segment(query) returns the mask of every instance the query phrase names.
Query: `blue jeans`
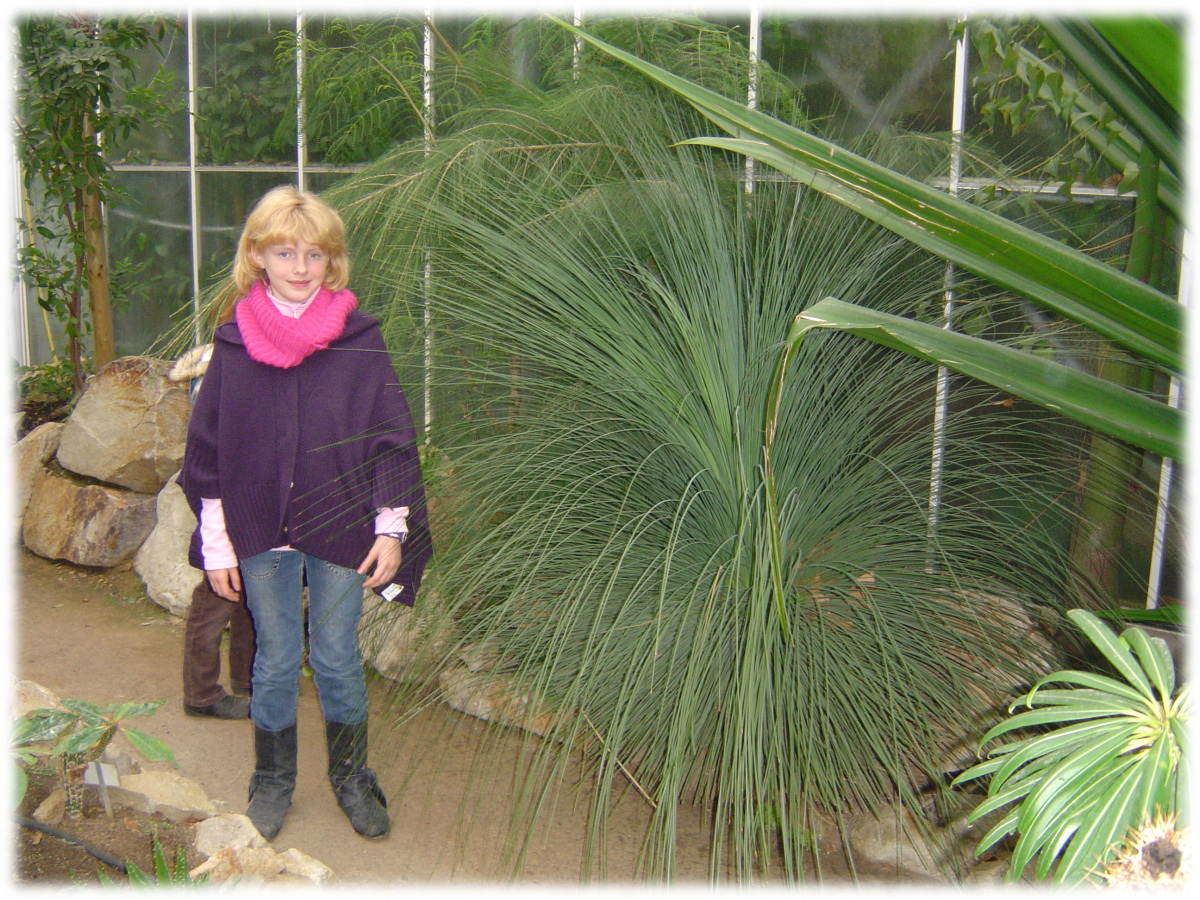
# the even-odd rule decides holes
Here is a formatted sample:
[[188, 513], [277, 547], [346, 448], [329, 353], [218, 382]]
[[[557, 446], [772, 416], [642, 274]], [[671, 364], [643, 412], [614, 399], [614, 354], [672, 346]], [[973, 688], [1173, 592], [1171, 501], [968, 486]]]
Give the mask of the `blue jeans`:
[[364, 575], [299, 551], [268, 551], [239, 561], [246, 601], [254, 622], [257, 643], [252, 678], [251, 719], [258, 728], [274, 732], [291, 726], [296, 718], [304, 643], [304, 611], [302, 607], [302, 588], [306, 579], [309, 588], [308, 609], [309, 664], [314, 673], [322, 711], [326, 720], [353, 725], [366, 719], [367, 695], [357, 631], [362, 605]]

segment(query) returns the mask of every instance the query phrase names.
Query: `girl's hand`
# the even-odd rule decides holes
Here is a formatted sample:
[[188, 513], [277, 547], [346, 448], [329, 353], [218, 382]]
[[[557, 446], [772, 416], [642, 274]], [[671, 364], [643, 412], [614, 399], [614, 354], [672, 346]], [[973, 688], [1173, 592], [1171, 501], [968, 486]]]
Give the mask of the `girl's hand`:
[[358, 574], [372, 573], [364, 582], [364, 588], [373, 589], [389, 584], [401, 565], [402, 545], [399, 540], [383, 535], [377, 535], [374, 543], [369, 553], [357, 570]]
[[241, 602], [243, 598], [241, 594], [242, 586], [239, 568], [231, 568], [210, 570], [206, 572], [209, 583], [214, 593], [226, 600], [233, 602]]

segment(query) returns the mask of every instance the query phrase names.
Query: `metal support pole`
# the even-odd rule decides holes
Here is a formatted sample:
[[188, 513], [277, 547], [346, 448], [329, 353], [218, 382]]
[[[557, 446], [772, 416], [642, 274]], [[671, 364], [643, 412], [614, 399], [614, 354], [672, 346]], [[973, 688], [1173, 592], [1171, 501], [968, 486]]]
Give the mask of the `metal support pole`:
[[[32, 358], [29, 322], [29, 293], [26, 281], [14, 266], [13, 273], [13, 295], [17, 299], [14, 323], [17, 329], [14, 353], [18, 366], [32, 366]], [[32, 218], [28, 206], [21, 163], [14, 153], [13, 164], [14, 206], [19, 208], [18, 216], [26, 223], [31, 222]], [[14, 258], [23, 245], [27, 245], [33, 240], [27, 228], [23, 227], [18, 234], [14, 243]], [[52, 352], [54, 346], [48, 329], [47, 336]]]
[[[929, 497], [928, 534], [930, 538], [928, 569], [932, 572], [937, 570], [937, 557], [934, 544], [940, 515], [946, 441], [945, 433], [950, 379], [949, 369], [941, 366], [937, 369], [933, 433], [933, 443]], [[948, 191], [955, 196], [959, 194], [961, 185], [962, 147], [966, 107], [968, 70], [967, 61], [967, 31], [965, 26], [955, 46], [955, 74], [953, 98], [950, 173]], [[945, 269], [944, 284], [943, 329], [953, 329], [955, 268], [951, 263]]]
[[201, 244], [200, 195], [196, 125], [198, 114], [198, 84], [195, 16], [189, 7], [187, 15], [188, 137], [188, 155], [190, 232], [194, 334], [193, 339], [196, 346], [204, 342], [201, 331], [200, 308], [201, 283], [200, 272], [202, 248]]
[[[433, 381], [433, 340], [431, 302], [432, 282], [433, 274], [431, 256], [426, 252], [423, 275], [424, 285], [423, 317], [424, 341], [423, 427], [426, 443], [430, 440], [433, 420], [432, 409]], [[424, 151], [427, 156], [431, 151], [434, 138], [434, 100], [433, 77], [435, 60], [432, 10], [427, 7], [424, 13], [423, 76]]]
[[[749, 109], [757, 109], [757, 102], [759, 63], [761, 52], [761, 11], [758, 4], [752, 4], [749, 13], [748, 83], [747, 92], [747, 104]], [[745, 193], [752, 194], [755, 187], [755, 160], [748, 155], [744, 161], [745, 171]]]
[[304, 14], [297, 10], [296, 19], [295, 70], [296, 74], [296, 122], [297, 144], [296, 152], [297, 168], [297, 188], [302, 191], [307, 190], [306, 100], [304, 86], [306, 59], [304, 43], [305, 39]]
[[[1147, 590], [1146, 609], [1155, 609], [1159, 605], [1162, 575], [1165, 553], [1165, 539], [1175, 460], [1165, 457], [1161, 460], [1152, 548]], [[1189, 231], [1184, 232], [1180, 277], [1179, 301], [1186, 309], [1190, 300], [1192, 242]], [[1180, 404], [1180, 381], [1173, 376], [1169, 383], [1168, 402], [1170, 406], [1178, 408]]]
[[[582, 39], [577, 35], [573, 37], [572, 58], [572, 70], [573, 78], [578, 78], [581, 61], [582, 50], [583, 44]], [[583, 15], [581, 6], [577, 4], [574, 8], [573, 15], [573, 25], [577, 28], [581, 27], [583, 20]]]

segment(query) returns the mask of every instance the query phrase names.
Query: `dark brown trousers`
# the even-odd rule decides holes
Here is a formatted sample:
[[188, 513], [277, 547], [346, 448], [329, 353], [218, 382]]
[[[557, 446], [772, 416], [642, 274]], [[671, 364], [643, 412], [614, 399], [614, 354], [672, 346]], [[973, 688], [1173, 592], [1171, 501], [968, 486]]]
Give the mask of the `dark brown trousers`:
[[220, 701], [227, 694], [220, 683], [222, 636], [227, 626], [229, 630], [229, 676], [231, 690], [245, 695], [250, 692], [255, 639], [252, 621], [245, 602], [229, 602], [213, 592], [205, 577], [194, 591], [185, 626], [183, 665], [184, 703], [191, 706], [206, 706]]

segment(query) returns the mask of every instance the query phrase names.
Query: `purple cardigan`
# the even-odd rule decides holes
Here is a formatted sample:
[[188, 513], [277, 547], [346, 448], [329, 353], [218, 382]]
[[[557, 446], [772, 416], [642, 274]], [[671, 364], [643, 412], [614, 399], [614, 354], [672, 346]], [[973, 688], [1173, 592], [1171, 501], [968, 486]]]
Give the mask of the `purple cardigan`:
[[[377, 508], [409, 506], [408, 535], [394, 584], [402, 589], [395, 600], [411, 606], [432, 551], [415, 428], [375, 318], [358, 311], [351, 313], [340, 338], [291, 369], [278, 368], [251, 360], [234, 321], [216, 329], [213, 352], [193, 408], [179, 483], [199, 520], [202, 497], [222, 499], [228, 535], [240, 560], [285, 544], [338, 565], [357, 569], [375, 541], [373, 522]], [[203, 569], [199, 528], [195, 529], [188, 558], [194, 567]]]

